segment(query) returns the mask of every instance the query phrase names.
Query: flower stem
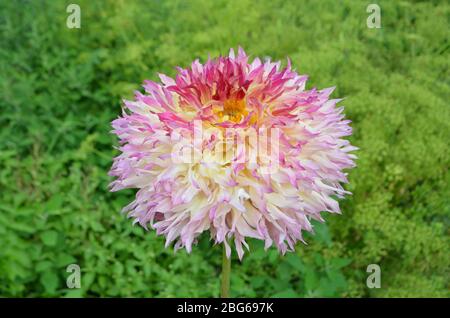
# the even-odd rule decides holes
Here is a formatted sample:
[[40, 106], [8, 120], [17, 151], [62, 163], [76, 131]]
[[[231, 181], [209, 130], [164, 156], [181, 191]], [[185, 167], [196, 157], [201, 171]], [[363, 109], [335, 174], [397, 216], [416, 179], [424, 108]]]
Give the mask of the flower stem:
[[231, 255], [230, 258], [227, 257], [226, 252], [225, 244], [223, 244], [223, 250], [222, 265], [221, 286], [221, 298], [229, 298], [230, 282], [231, 262]]

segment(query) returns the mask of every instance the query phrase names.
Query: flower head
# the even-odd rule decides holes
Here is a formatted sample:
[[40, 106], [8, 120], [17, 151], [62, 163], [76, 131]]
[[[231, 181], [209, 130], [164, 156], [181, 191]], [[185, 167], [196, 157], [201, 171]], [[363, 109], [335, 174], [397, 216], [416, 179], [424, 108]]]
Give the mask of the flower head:
[[344, 119], [343, 108], [335, 106], [340, 100], [328, 99], [334, 88], [305, 90], [306, 76], [299, 76], [292, 68], [289, 60], [286, 68], [281, 69], [280, 62], [262, 61], [256, 57], [252, 62], [240, 47], [236, 57], [232, 49], [228, 56], [209, 60], [203, 65], [196, 59], [188, 69], [179, 68], [175, 78], [160, 74], [161, 83], [145, 81], [145, 94], [137, 92], [133, 101], [124, 101], [125, 107], [122, 117], [113, 121], [113, 132], [119, 137], [121, 154], [115, 158], [110, 174], [117, 179], [111, 183], [112, 191], [128, 188], [139, 188], [135, 200], [123, 209], [146, 229], [149, 225], [166, 238], [166, 247], [175, 241], [175, 249], [185, 247], [189, 252], [201, 233], [208, 231], [216, 243], [225, 243], [228, 256], [232, 252], [228, 241], [233, 240], [239, 257], [243, 256], [246, 237], [264, 240], [266, 248], [274, 245], [283, 253], [293, 249], [298, 240], [303, 241], [302, 230], [312, 231], [311, 219], [323, 220], [319, 214], [323, 211], [340, 213], [339, 205], [335, 198], [341, 198], [347, 193], [340, 184], [348, 181], [344, 169], [353, 167], [355, 156], [349, 152], [356, 149], [344, 137], [351, 134], [350, 121]]

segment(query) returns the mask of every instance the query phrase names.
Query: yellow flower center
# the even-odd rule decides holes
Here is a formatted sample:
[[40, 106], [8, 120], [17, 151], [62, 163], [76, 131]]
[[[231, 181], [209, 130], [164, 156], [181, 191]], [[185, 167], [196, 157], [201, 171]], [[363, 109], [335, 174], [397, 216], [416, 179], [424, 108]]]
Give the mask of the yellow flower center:
[[[246, 104], [244, 99], [229, 99], [224, 101], [223, 109], [215, 113], [219, 116], [221, 122], [227, 121], [231, 121], [235, 123], [240, 123], [249, 113], [247, 110]], [[251, 116], [250, 123], [252, 124], [256, 122], [256, 116]]]
[[244, 99], [229, 99], [224, 102], [223, 110], [218, 113], [219, 117], [224, 121], [232, 121], [236, 123], [240, 122], [248, 113]]

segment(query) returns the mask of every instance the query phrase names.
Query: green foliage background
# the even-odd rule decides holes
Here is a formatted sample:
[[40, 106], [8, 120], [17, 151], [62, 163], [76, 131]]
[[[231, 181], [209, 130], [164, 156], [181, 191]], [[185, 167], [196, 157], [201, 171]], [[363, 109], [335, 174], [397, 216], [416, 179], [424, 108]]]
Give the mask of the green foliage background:
[[[233, 260], [232, 296], [299, 297], [400, 297], [449, 297], [449, 217], [450, 213], [449, 140], [450, 135], [449, 80], [449, 6], [447, 1], [377, 1], [382, 10], [382, 29], [368, 29], [366, 25], [368, 1], [206, 0], [182, 1], [76, 1], [81, 7], [82, 29], [68, 29], [66, 7], [71, 1], [23, 1], [0, 1], [0, 296], [128, 296], [149, 297], [218, 296], [221, 250], [204, 237], [190, 255], [163, 248], [163, 239], [132, 225], [119, 211], [134, 196], [134, 191], [108, 193], [109, 171], [116, 141], [110, 133], [110, 121], [120, 113], [121, 98], [130, 97], [145, 78], [156, 79], [156, 71], [174, 75], [174, 65], [188, 66], [193, 59], [226, 54], [230, 48], [242, 45], [251, 56], [267, 56], [284, 60], [288, 55], [299, 72], [310, 75], [309, 88], [338, 85], [333, 97], [347, 97], [343, 103], [354, 128], [353, 143], [360, 147], [358, 167], [350, 172], [350, 184], [346, 187], [355, 194], [342, 201], [343, 216], [327, 215], [327, 224], [316, 224], [317, 235], [308, 237], [309, 245], [299, 245], [297, 251], [281, 257], [274, 249], [264, 252], [259, 242], [251, 242], [252, 251], [241, 262]], [[66, 265], [78, 263], [82, 270], [82, 289], [66, 288]], [[367, 266], [374, 263], [382, 267], [382, 289], [366, 288]]]

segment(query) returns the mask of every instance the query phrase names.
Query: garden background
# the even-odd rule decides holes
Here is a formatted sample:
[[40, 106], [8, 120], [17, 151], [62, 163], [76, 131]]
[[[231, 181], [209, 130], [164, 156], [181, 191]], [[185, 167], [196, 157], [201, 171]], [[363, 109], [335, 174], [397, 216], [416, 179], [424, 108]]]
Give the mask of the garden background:
[[[382, 29], [369, 29], [366, 24], [368, 1], [204, 0], [174, 1], [69, 1], [0, 1], [0, 296], [83, 296], [190, 297], [219, 295], [221, 246], [213, 246], [206, 234], [190, 255], [164, 248], [164, 239], [133, 225], [119, 210], [133, 199], [134, 190], [108, 193], [108, 173], [118, 140], [110, 133], [110, 121], [121, 113], [121, 98], [129, 98], [145, 79], [157, 79], [157, 71], [173, 75], [177, 65], [188, 66], [192, 60], [227, 53], [230, 47], [242, 46], [251, 55], [285, 60], [288, 55], [299, 73], [311, 75], [307, 88], [338, 86], [332, 97], [344, 97], [345, 114], [353, 121], [352, 143], [359, 147], [357, 167], [350, 172], [347, 188], [354, 194], [341, 201], [343, 215], [326, 215], [327, 224], [316, 224], [316, 235], [307, 237], [308, 245], [299, 244], [296, 252], [281, 256], [272, 248], [265, 252], [259, 242], [251, 241], [251, 250], [240, 263], [234, 254], [232, 269], [232, 297], [396, 297], [449, 296], [449, 218], [450, 214], [449, 143], [450, 132], [449, 83], [449, 4], [445, 1], [377, 1], [381, 8]], [[66, 288], [67, 264], [78, 263], [82, 271], [82, 289]], [[66, 6], [73, 2], [81, 6], [81, 29], [66, 28]], [[366, 285], [368, 264], [379, 264], [381, 268], [381, 289], [369, 289]]]

